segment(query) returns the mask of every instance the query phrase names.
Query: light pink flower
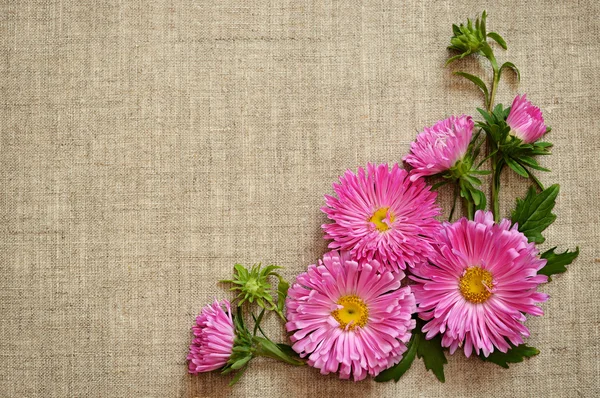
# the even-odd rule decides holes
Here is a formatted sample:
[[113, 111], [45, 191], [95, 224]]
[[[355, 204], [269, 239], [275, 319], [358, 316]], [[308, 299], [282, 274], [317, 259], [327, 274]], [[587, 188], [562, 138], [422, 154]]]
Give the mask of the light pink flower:
[[[235, 336], [235, 330], [233, 322], [230, 304], [226, 299], [219, 303], [216, 301], [211, 305], [206, 306], [201, 313], [196, 319], [196, 323], [192, 328], [194, 336], [187, 359], [189, 360], [189, 372], [194, 373], [205, 372], [215, 370], [223, 367], [227, 362], [232, 353]], [[226, 311], [222, 308], [225, 307]]]
[[360, 269], [357, 262], [351, 261], [348, 253], [333, 251], [324, 255], [323, 261], [319, 261], [318, 265], [310, 265], [307, 272], [299, 275], [288, 293], [286, 304], [288, 321], [286, 325], [287, 330], [294, 333], [290, 336], [292, 347], [302, 357], [308, 356], [308, 364], [320, 370], [322, 374], [338, 372], [341, 379], [349, 379], [351, 375], [355, 381], [364, 379], [367, 374], [374, 376], [383, 370], [399, 362], [405, 350], [416, 321], [410, 317], [416, 309], [414, 297], [409, 286], [401, 287], [401, 281], [404, 275], [401, 271], [394, 273], [384, 270], [380, 274], [376, 271], [379, 267], [377, 263], [364, 263]]
[[511, 127], [511, 134], [519, 138], [525, 143], [532, 143], [540, 139], [547, 131], [542, 114], [539, 108], [531, 104], [531, 102], [527, 100], [525, 93], [522, 97], [517, 95], [513, 102], [506, 122]]
[[393, 271], [406, 268], [406, 265], [414, 266], [426, 260], [432, 250], [431, 237], [438, 231], [439, 223], [434, 217], [440, 213], [440, 209], [435, 203], [436, 195], [421, 178], [411, 182], [406, 171], [400, 168], [395, 163], [390, 172], [386, 164], [379, 165], [367, 164], [367, 174], [363, 168], [358, 168], [358, 176], [348, 170], [333, 187], [339, 198], [325, 195], [326, 206], [321, 209], [334, 223], [321, 225], [325, 232], [325, 239], [333, 239], [328, 248], [350, 251], [352, 258], [359, 262], [375, 260], [383, 267]]
[[442, 346], [449, 347], [452, 354], [459, 347], [464, 347], [465, 356], [470, 356], [474, 350], [478, 355], [481, 351], [486, 357], [496, 349], [505, 353], [510, 347], [506, 339], [515, 345], [521, 344], [524, 336], [529, 336], [529, 330], [522, 324], [526, 319], [525, 314], [542, 315], [543, 311], [536, 304], [547, 300], [548, 295], [536, 291], [539, 284], [547, 282], [546, 275], [537, 275], [537, 271], [545, 265], [546, 261], [537, 257], [538, 251], [533, 243], [528, 243], [527, 238], [507, 219], [495, 225], [491, 212], [476, 211], [474, 222], [463, 218], [452, 224], [445, 222], [439, 236], [440, 246], [431, 259], [431, 264], [424, 265], [415, 270], [413, 290], [417, 300], [419, 316], [427, 322], [422, 329], [428, 340], [437, 334], [442, 333]]
[[412, 166], [411, 179], [413, 181], [420, 177], [434, 175], [452, 168], [456, 163], [464, 158], [468, 147], [472, 137], [474, 122], [470, 116], [463, 115], [459, 117], [452, 116], [444, 120], [438, 122], [431, 127], [425, 127], [423, 131], [417, 136], [416, 140], [411, 145], [410, 153], [402, 159]]

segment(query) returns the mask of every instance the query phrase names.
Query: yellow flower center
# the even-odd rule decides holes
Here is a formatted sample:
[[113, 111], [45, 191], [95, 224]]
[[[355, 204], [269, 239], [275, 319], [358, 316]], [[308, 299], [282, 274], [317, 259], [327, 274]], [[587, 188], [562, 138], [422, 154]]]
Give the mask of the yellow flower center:
[[377, 230], [382, 232], [390, 229], [390, 226], [382, 221], [387, 218], [389, 213], [389, 222], [390, 224], [394, 222], [395, 218], [392, 212], [389, 211], [389, 207], [384, 207], [375, 211], [369, 221], [375, 224]]
[[364, 327], [368, 320], [369, 311], [364, 301], [355, 295], [346, 295], [348, 296], [343, 296], [338, 300], [337, 304], [342, 306], [343, 308], [334, 310], [331, 314], [340, 325], [340, 329], [346, 329], [347, 325], [349, 330], [353, 329], [357, 326]]
[[492, 282], [492, 275], [490, 272], [479, 267], [470, 267], [463, 274], [459, 281], [459, 288], [461, 293], [466, 300], [472, 303], [483, 303], [491, 296]]

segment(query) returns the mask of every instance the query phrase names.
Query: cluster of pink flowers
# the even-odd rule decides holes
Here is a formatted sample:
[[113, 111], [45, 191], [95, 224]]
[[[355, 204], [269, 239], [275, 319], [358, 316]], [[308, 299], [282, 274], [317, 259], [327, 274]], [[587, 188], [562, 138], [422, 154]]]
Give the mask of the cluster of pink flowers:
[[[288, 292], [285, 304], [286, 324], [293, 350], [323, 374], [338, 373], [340, 378], [358, 380], [378, 374], [401, 360], [419, 318], [423, 324], [421, 331], [427, 340], [441, 334], [441, 344], [453, 353], [460, 347], [468, 357], [474, 352], [485, 357], [496, 351], [505, 352], [513, 345], [521, 344], [530, 333], [524, 323], [527, 315], [543, 315], [538, 305], [549, 297], [537, 291], [538, 286], [547, 281], [547, 277], [537, 273], [546, 263], [534, 245], [508, 219], [495, 223], [491, 213], [477, 210], [472, 220], [463, 217], [454, 223], [437, 221], [441, 212], [436, 200], [437, 195], [425, 181], [426, 176], [439, 175], [452, 169], [465, 160], [473, 138], [474, 121], [465, 115], [440, 121], [420, 132], [404, 159], [411, 169], [407, 172], [397, 164], [368, 165], [355, 173], [349, 170], [332, 186], [336, 196], [326, 195], [323, 211], [332, 222], [322, 225], [331, 251], [297, 277]], [[193, 329], [194, 337], [188, 357], [190, 372], [195, 373], [224, 368], [234, 351], [236, 335], [230, 303], [224, 300], [204, 308]], [[526, 144], [537, 141], [546, 131], [541, 112], [523, 97], [517, 96], [506, 121], [511, 135]]]
[[[293, 349], [324, 374], [338, 371], [341, 378], [363, 379], [368, 374], [372, 376], [400, 361], [415, 324], [413, 312], [426, 322], [422, 330], [428, 339], [442, 333], [442, 345], [449, 348], [451, 353], [461, 346], [468, 357], [473, 351], [487, 356], [496, 350], [507, 352], [510, 343], [518, 346], [529, 333], [524, 324], [525, 314], [542, 315], [542, 310], [536, 304], [546, 300], [548, 295], [536, 292], [538, 285], [547, 281], [547, 276], [535, 274], [547, 261], [538, 257], [538, 250], [508, 219], [494, 224], [491, 213], [478, 211], [473, 220], [461, 219], [453, 223], [440, 223], [436, 218], [440, 213], [435, 194], [422, 178], [449, 170], [464, 158], [473, 135], [474, 124], [471, 118], [463, 115], [438, 122], [418, 135], [404, 159], [412, 168], [410, 173], [397, 166], [367, 164], [366, 171], [361, 167], [356, 174], [348, 170], [333, 187], [337, 197], [326, 195], [323, 210], [333, 222], [323, 225], [326, 239], [332, 240], [328, 247], [335, 249], [297, 278], [290, 290], [287, 301], [287, 329], [292, 335]], [[531, 105], [523, 96], [516, 99], [508, 120], [515, 136], [531, 143], [540, 137], [540, 131], [546, 131], [539, 109]], [[403, 269], [410, 273], [410, 284], [401, 282], [405, 277]]]

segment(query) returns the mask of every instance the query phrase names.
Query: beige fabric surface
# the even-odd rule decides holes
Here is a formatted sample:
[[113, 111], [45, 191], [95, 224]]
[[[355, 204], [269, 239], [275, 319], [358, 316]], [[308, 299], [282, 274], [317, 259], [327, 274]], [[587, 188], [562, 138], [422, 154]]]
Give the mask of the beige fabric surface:
[[[600, 179], [599, 174], [600, 6], [597, 1], [507, 1], [484, 5], [478, 1], [316, 1], [195, 0], [177, 1], [3, 0], [0, 7], [1, 164], [0, 397], [389, 397], [400, 396], [591, 397], [600, 395], [599, 379]], [[543, 306], [546, 316], [528, 320], [532, 335], [528, 342], [542, 350], [538, 358], [504, 369], [456, 354], [448, 360], [445, 385], [437, 382], [419, 360], [398, 384], [343, 382], [309, 368], [294, 368], [259, 358], [236, 387], [227, 388], [229, 377], [217, 375], [188, 376], [185, 359], [194, 315], [214, 298], [231, 297], [216, 281], [229, 276], [234, 263], [276, 263], [286, 267], [283, 274], [291, 279], [327, 250], [320, 226], [326, 219], [319, 209], [334, 180], [346, 169], [372, 162], [398, 162], [419, 129], [451, 114], [474, 113], [483, 99], [473, 86], [450, 74], [459, 67], [474, 73], [490, 73], [471, 61], [443, 68], [452, 23], [480, 13], [485, 5], [489, 14], [488, 27], [505, 35], [510, 50], [497, 50], [499, 59], [513, 61], [523, 72], [518, 88], [512, 76], [502, 83], [497, 100], [508, 104], [517, 92], [525, 92], [543, 109], [555, 147], [553, 156], [542, 161], [553, 170], [540, 177], [545, 183], [560, 182], [562, 189], [555, 211], [559, 219], [549, 228], [544, 249], [558, 244], [561, 249], [581, 247], [581, 256], [569, 271], [541, 289], [552, 296]], [[505, 179], [504, 211], [509, 212], [514, 196], [525, 193], [527, 182], [514, 177]], [[269, 327], [276, 337], [281, 332], [273, 318]], [[441, 201], [448, 210], [448, 196]]]

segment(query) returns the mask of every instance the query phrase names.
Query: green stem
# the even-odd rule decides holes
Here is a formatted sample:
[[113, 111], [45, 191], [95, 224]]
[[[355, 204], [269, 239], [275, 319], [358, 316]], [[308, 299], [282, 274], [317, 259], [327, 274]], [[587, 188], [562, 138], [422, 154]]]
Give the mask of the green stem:
[[455, 189], [454, 190], [454, 195], [453, 204], [449, 215], [448, 222], [451, 222], [456, 206], [457, 200], [459, 193], [460, 190], [458, 180], [457, 180], [454, 185]]
[[497, 90], [500, 77], [500, 74], [497, 65], [494, 60], [492, 64], [493, 68], [493, 79], [490, 97], [488, 107], [488, 112], [491, 112], [494, 106], [494, 103]]
[[464, 200], [467, 211], [467, 216], [469, 220], [473, 220], [474, 218], [474, 203], [466, 198]]
[[490, 92], [489, 103], [487, 104], [487, 108], [488, 112], [491, 112], [494, 106], [494, 103], [500, 77], [500, 71], [499, 67], [492, 50], [490, 47], [487, 47], [484, 52], [486, 56], [490, 62], [493, 70], [493, 79], [492, 86]]
[[[492, 201], [491, 208], [495, 222], [499, 222], [499, 202], [500, 180], [500, 175], [502, 170], [502, 166], [498, 157], [495, 153], [497, 152], [497, 148], [492, 148], [492, 144], [490, 138], [486, 137], [489, 151], [494, 155], [491, 155], [492, 178], [491, 187], [491, 193]], [[492, 65], [493, 73], [493, 79], [488, 106], [487, 107], [488, 112], [492, 112], [494, 106], [495, 98], [500, 78], [500, 71], [496, 60], [491, 49], [487, 57]]]
[[496, 158], [498, 157], [493, 155], [492, 160], [492, 181], [491, 185], [492, 207], [492, 211], [495, 222], [499, 222], [500, 218], [499, 201], [500, 181], [500, 177], [503, 166], [502, 162]]

